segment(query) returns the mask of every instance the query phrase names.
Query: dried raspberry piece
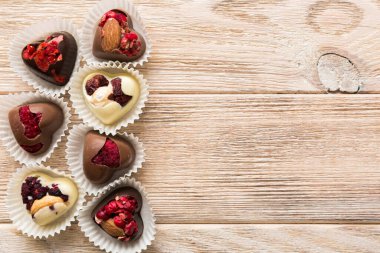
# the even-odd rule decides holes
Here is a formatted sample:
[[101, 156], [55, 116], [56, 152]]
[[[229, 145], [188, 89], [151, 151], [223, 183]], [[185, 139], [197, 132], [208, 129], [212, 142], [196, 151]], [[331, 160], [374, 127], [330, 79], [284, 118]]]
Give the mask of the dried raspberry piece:
[[39, 135], [41, 131], [39, 127], [40, 120], [41, 122], [42, 114], [40, 113], [32, 113], [28, 105], [20, 107], [19, 111], [19, 115], [21, 123], [23, 124], [25, 129], [24, 134], [28, 139], [32, 139]]
[[118, 168], [120, 165], [120, 156], [119, 149], [115, 142], [114, 143], [111, 139], [107, 138], [105, 143], [103, 147], [99, 150], [98, 154], [94, 157], [93, 157], [91, 161], [96, 164], [104, 165], [111, 168]]
[[88, 95], [93, 95], [94, 93], [99, 87], [108, 86], [109, 82], [106, 77], [105, 77], [102, 75], [96, 75], [90, 79], [86, 82], [85, 88]]
[[22, 148], [26, 151], [30, 153], [35, 153], [42, 149], [43, 145], [42, 143], [37, 143], [39, 144], [31, 145], [21, 145]]
[[108, 216], [110, 216], [115, 213], [118, 209], [118, 207], [116, 203], [116, 201], [112, 201], [110, 202], [106, 205], [104, 210]]
[[123, 28], [128, 26], [127, 19], [127, 14], [121, 11], [117, 10], [110, 10], [103, 15], [99, 24], [100, 27], [103, 27], [107, 21], [108, 19], [112, 18], [116, 19], [119, 23], [122, 28], [123, 26]]
[[119, 214], [119, 216], [115, 216], [113, 219], [114, 222], [116, 226], [123, 229], [125, 227], [126, 223], [126, 222], [123, 218], [123, 216], [120, 216], [123, 214]]
[[22, 57], [27, 60], [31, 60], [33, 59], [35, 55], [36, 49], [34, 46], [29, 44], [24, 50], [22, 54]]
[[109, 216], [107, 214], [104, 210], [105, 209], [102, 209], [98, 211], [96, 215], [97, 218], [101, 220], [105, 220], [109, 219]]
[[131, 196], [122, 196], [116, 198], [116, 202], [119, 208], [125, 210], [129, 212], [134, 213], [138, 206], [138, 204], [135, 198]]
[[44, 187], [40, 186], [40, 187], [34, 189], [32, 193], [33, 198], [36, 199], [40, 199], [46, 195], [49, 189], [49, 187]]
[[138, 233], [138, 226], [136, 221], [135, 220], [131, 220], [127, 225], [125, 225], [124, 229], [125, 237], [122, 239], [125, 241], [129, 241], [132, 237]]
[[122, 107], [126, 105], [132, 98], [132, 96], [126, 95], [123, 92], [121, 88], [121, 81], [123, 81], [119, 78], [114, 78], [116, 79], [111, 80], [111, 82], [113, 89], [113, 94], [110, 94], [108, 97], [109, 100], [112, 100], [120, 104]]
[[141, 42], [139, 39], [137, 34], [133, 32], [128, 32], [124, 34], [123, 35], [123, 36], [120, 43], [120, 52], [130, 57], [139, 54], [142, 48], [141, 46], [142, 46]]

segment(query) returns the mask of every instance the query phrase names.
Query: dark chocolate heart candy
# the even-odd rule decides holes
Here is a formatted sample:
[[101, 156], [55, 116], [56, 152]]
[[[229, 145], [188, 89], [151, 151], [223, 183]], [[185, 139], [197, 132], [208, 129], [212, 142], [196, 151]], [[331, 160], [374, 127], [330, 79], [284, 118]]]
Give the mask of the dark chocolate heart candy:
[[85, 138], [83, 154], [83, 170], [86, 177], [92, 182], [96, 184], [101, 184], [106, 182], [111, 179], [114, 173], [119, 170], [127, 168], [135, 161], [135, 151], [133, 146], [129, 142], [122, 138], [117, 136], [109, 136], [100, 134], [95, 131], [90, 131], [86, 134]]
[[[134, 188], [130, 187], [122, 187], [115, 190], [103, 198], [91, 213], [91, 215], [95, 222], [109, 235], [124, 241], [133, 241], [139, 239], [143, 232], [144, 228], [144, 224], [140, 213], [143, 205], [143, 200], [140, 192]], [[120, 213], [124, 213], [121, 216]]]
[[33, 155], [38, 155], [43, 153], [50, 147], [53, 135], [63, 123], [64, 115], [61, 108], [55, 104], [51, 103], [31, 103], [33, 104], [22, 105], [14, 108], [8, 113], [8, 117], [11, 128], [16, 140], [22, 148]]
[[110, 10], [102, 16], [97, 26], [93, 44], [93, 52], [94, 56], [102, 59], [115, 61], [126, 62], [134, 61], [143, 55], [146, 48], [146, 44], [144, 38], [137, 32], [133, 28], [133, 24], [130, 15], [120, 10]]
[[58, 32], [50, 35], [46, 39], [29, 44], [23, 49], [21, 54], [23, 61], [29, 68], [32, 72], [41, 78], [57, 86], [63, 86], [68, 83], [72, 74], [75, 64], [77, 56], [77, 45], [74, 37], [70, 33], [64, 32]]

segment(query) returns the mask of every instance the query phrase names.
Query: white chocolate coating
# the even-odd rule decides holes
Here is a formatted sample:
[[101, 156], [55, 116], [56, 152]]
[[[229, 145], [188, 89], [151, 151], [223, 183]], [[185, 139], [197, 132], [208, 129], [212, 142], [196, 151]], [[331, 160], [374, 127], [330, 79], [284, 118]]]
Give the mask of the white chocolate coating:
[[[83, 95], [85, 99], [87, 105], [95, 116], [103, 123], [107, 125], [113, 124], [119, 120], [127, 114], [135, 105], [140, 95], [140, 87], [138, 81], [132, 76], [128, 73], [113, 74], [109, 74], [104, 72], [96, 72], [89, 75], [83, 80], [82, 89]], [[113, 100], [109, 100], [108, 97], [112, 92], [112, 87], [111, 80], [118, 77], [122, 80], [121, 83], [121, 88], [124, 94], [127, 95], [132, 96], [132, 99], [123, 107], [119, 104]], [[95, 91], [93, 95], [88, 95], [85, 88], [87, 81], [93, 77], [99, 74], [104, 76], [109, 80], [109, 85], [105, 87], [100, 87]]]
[[46, 206], [40, 209], [33, 215], [33, 219], [37, 224], [42, 225], [46, 225], [58, 219], [73, 207], [76, 202], [78, 198], [78, 190], [76, 185], [71, 179], [63, 177], [54, 178], [42, 173], [34, 173], [27, 176], [28, 177], [38, 177], [42, 186], [47, 186], [51, 187], [53, 184], [57, 184], [62, 194], [68, 195], [68, 201], [61, 203], [55, 203], [52, 207]]

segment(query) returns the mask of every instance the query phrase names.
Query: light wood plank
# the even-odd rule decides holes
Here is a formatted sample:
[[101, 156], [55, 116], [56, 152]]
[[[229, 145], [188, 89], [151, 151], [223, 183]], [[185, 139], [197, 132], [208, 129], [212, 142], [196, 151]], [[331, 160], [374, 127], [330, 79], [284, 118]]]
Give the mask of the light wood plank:
[[[380, 143], [380, 95], [332, 95], [328, 96], [312, 95], [152, 95], [141, 120], [129, 129], [138, 135], [145, 145], [147, 162], [137, 176], [146, 188], [159, 223], [316, 223], [379, 222], [380, 196], [379, 182], [380, 178], [378, 147]], [[0, 157], [0, 164], [3, 171], [0, 180], [0, 221], [9, 222], [3, 204], [6, 184], [11, 173], [18, 166], [7, 154]], [[62, 143], [58, 150], [47, 164], [59, 168], [66, 168]]]
[[[380, 225], [238, 225], [190, 225], [162, 224], [157, 226], [157, 231], [156, 239], [146, 252], [271, 252], [314, 252], [318, 253], [333, 252], [345, 252], [349, 253], [364, 252], [377, 252], [380, 247]], [[23, 235], [11, 225], [1, 224], [0, 231], [2, 238], [0, 245], [0, 252], [41, 252], [77, 252], [102, 252], [91, 244], [79, 229], [78, 225], [74, 225], [69, 230], [54, 238], [43, 240], [34, 240]]]
[[[380, 58], [376, 52], [380, 49], [379, 24], [380, 5], [371, 0], [331, 1], [278, 0], [261, 1], [231, 0], [188, 1], [181, 0], [134, 0], [145, 22], [154, 45], [154, 52], [149, 63], [141, 70], [149, 81], [152, 93], [323, 93], [334, 85], [329, 82], [339, 82], [357, 73], [357, 82], [348, 83], [344, 91], [356, 91], [358, 83], [363, 86], [362, 92], [379, 92]], [[0, 6], [3, 11], [0, 29], [0, 71], [1, 76], [0, 89], [1, 93], [16, 91], [32, 90], [16, 76], [10, 69], [7, 57], [8, 45], [13, 37], [24, 27], [46, 17], [63, 17], [72, 19], [80, 26], [89, 8], [95, 4], [97, 0], [77, 1], [64, 0], [60, 1], [43, 0], [39, 1], [2, 0]], [[345, 57], [355, 66], [351, 69], [333, 65], [319, 73], [317, 67], [319, 58], [325, 53], [332, 53]], [[321, 73], [324, 86], [319, 79]]]

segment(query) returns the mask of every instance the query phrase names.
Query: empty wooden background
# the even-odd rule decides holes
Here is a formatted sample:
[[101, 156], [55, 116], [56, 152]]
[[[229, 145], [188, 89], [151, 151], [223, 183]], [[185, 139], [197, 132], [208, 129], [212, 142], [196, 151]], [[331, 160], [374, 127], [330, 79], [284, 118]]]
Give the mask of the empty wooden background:
[[[335, 252], [380, 252], [380, 158], [378, 150], [380, 141], [380, 0], [347, 0], [343, 1], [301, 0], [134, 0], [144, 20], [154, 45], [154, 52], [150, 62], [140, 69], [149, 82], [151, 95], [141, 120], [127, 130], [142, 138], [146, 148], [146, 164], [135, 177], [147, 188], [157, 219], [157, 236], [149, 252]], [[0, 94], [33, 90], [11, 71], [7, 58], [8, 45], [15, 34], [26, 26], [45, 18], [62, 17], [73, 19], [80, 27], [88, 10], [97, 0], [0, 0]], [[0, 252], [98, 252], [84, 236], [76, 224], [55, 238], [44, 240], [33, 240], [16, 231], [5, 210], [4, 201], [8, 179], [18, 166], [2, 148], [0, 162], [2, 172], [0, 180]], [[66, 138], [46, 164], [61, 169], [67, 169], [64, 153]], [[72, 122], [81, 122], [75, 115]]]

